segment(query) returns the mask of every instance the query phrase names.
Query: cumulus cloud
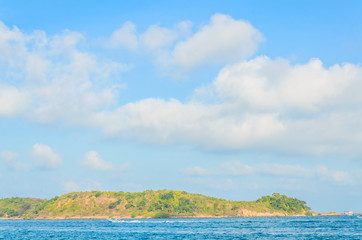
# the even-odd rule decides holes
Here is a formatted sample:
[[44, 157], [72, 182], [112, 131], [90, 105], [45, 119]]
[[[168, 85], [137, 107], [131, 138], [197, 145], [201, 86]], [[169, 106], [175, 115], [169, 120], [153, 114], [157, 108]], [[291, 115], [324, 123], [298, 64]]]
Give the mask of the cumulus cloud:
[[168, 29], [167, 28], [163, 28], [158, 25], [151, 25], [141, 36], [141, 42], [145, 45], [147, 49], [152, 50], [156, 50], [162, 48], [171, 46], [176, 39], [178, 37], [176, 32]]
[[0, 116], [11, 117], [15, 116], [16, 114], [25, 110], [27, 106], [27, 102], [28, 98], [26, 93], [12, 86], [6, 85], [0, 83]]
[[53, 169], [58, 167], [62, 164], [62, 160], [60, 156], [49, 147], [49, 146], [41, 144], [34, 144], [32, 153], [34, 158], [35, 163], [39, 168], [46, 169]]
[[110, 77], [126, 69], [124, 65], [105, 59], [100, 60], [97, 56], [90, 52], [85, 50], [84, 44], [85, 38], [82, 34], [66, 30], [59, 34], [48, 36], [43, 31], [36, 31], [30, 34], [24, 34], [15, 26], [12, 30], [1, 22], [0, 27], [0, 63], [2, 67], [0, 74], [0, 116], [8, 117], [22, 115], [40, 122], [50, 122], [57, 119], [72, 124], [82, 122], [83, 117], [102, 107], [109, 106], [113, 103], [121, 84], [105, 81]]
[[[362, 139], [362, 128], [361, 113], [356, 106], [362, 102], [361, 94], [355, 89], [361, 89], [362, 67], [352, 64], [335, 65], [328, 68], [324, 68], [320, 60], [314, 59], [305, 64], [292, 65], [285, 59], [272, 60], [266, 57], [259, 57], [254, 59], [227, 66], [221, 70], [218, 76], [207, 90], [218, 103], [210, 104], [199, 97], [195, 100], [187, 102], [181, 102], [175, 99], [168, 100], [151, 98], [127, 104], [112, 111], [105, 111], [95, 114], [92, 119], [95, 126], [100, 127], [106, 136], [115, 138], [135, 140], [156, 144], [178, 143], [191, 145], [205, 149], [222, 150], [230, 150], [250, 148], [266, 148], [284, 151], [314, 154], [343, 153], [357, 153]], [[202, 92], [202, 89], [196, 89], [195, 94]]]
[[86, 169], [93, 170], [105, 171], [114, 170], [122, 170], [128, 167], [128, 164], [125, 164], [121, 166], [116, 166], [111, 162], [104, 161], [101, 157], [98, 152], [94, 151], [90, 151], [87, 153], [86, 154], [81, 163]]
[[[357, 65], [349, 64], [335, 65], [325, 69], [320, 59], [313, 59], [305, 64], [299, 64], [292, 66], [286, 59], [280, 59], [272, 60], [267, 57], [258, 57], [249, 61], [245, 61], [232, 65], [224, 67], [220, 72], [213, 84], [216, 92], [229, 101], [239, 104], [242, 104], [254, 110], [273, 110], [277, 111], [286, 110], [304, 110], [315, 111], [324, 106], [334, 104], [338, 104], [340, 100], [362, 101], [361, 95], [352, 89], [357, 88], [362, 86], [360, 79], [362, 75], [362, 68]], [[348, 95], [353, 92], [353, 96]]]
[[238, 149], [253, 145], [255, 143], [265, 141], [283, 131], [283, 125], [277, 120], [277, 116], [273, 114], [260, 114], [252, 115], [240, 113], [235, 114], [233, 110], [226, 107], [217, 105], [209, 106], [197, 103], [190, 103], [184, 104], [176, 100], [165, 101], [161, 99], [147, 99], [139, 102], [127, 104], [113, 112], [104, 112], [96, 114], [93, 120], [95, 124], [101, 127], [105, 135], [111, 138], [117, 138], [133, 140], [140, 140], [149, 143], [160, 144], [181, 143], [190, 143], [206, 149]]
[[[196, 97], [189, 101], [153, 98], [143, 99], [120, 106], [117, 100], [120, 84], [116, 81], [119, 71], [125, 70], [123, 65], [100, 57], [87, 50], [86, 38], [78, 32], [66, 31], [56, 35], [48, 36], [40, 30], [30, 34], [25, 34], [15, 27], [11, 29], [0, 23], [0, 64], [4, 71], [0, 71], [0, 116], [5, 117], [21, 116], [39, 122], [56, 122], [100, 129], [107, 138], [137, 141], [154, 144], [177, 144], [186, 145], [205, 150], [220, 151], [251, 149], [257, 149], [314, 154], [327, 154], [334, 153], [357, 154], [361, 153], [362, 133], [362, 113], [359, 109], [362, 102], [362, 96], [359, 91], [362, 87], [362, 69], [360, 65], [347, 63], [324, 67], [320, 59], [312, 59], [304, 64], [292, 64], [286, 59], [271, 59], [267, 57], [258, 57], [248, 60], [244, 60], [253, 54], [261, 40], [261, 34], [250, 24], [226, 15], [216, 14], [196, 32], [191, 32], [191, 22], [183, 22], [171, 28], [165, 28], [158, 25], [152, 25], [143, 33], [137, 35], [135, 24], [127, 22], [110, 37], [113, 47], [143, 48], [165, 58], [168, 63], [182, 69], [190, 68], [209, 62], [228, 63], [209, 86], [195, 90]], [[206, 100], [200, 93], [207, 93]]]
[[150, 26], [142, 33], [137, 33], [136, 28], [136, 24], [129, 22], [124, 23], [122, 27], [114, 31], [106, 42], [104, 47], [117, 49], [118, 48], [124, 48], [128, 49], [132, 51], [138, 50], [140, 53], [144, 52], [148, 52], [159, 54], [161, 49], [169, 51], [172, 47], [176, 41], [188, 36], [191, 34], [191, 25], [192, 25], [190, 21], [182, 21], [175, 25], [174, 27], [170, 28], [161, 27], [160, 24], [154, 24]]
[[110, 37], [108, 44], [107, 42], [107, 47], [113, 48], [117, 48], [124, 47], [131, 50], [136, 50], [138, 46], [138, 38], [136, 35], [136, 26], [134, 23], [130, 22], [125, 22], [122, 27], [114, 31]]
[[346, 63], [325, 68], [320, 60], [314, 58], [305, 64], [292, 65], [285, 59], [272, 60], [267, 57], [259, 57], [254, 59], [227, 66], [222, 69], [212, 85], [215, 93], [228, 103], [236, 105], [250, 113], [278, 113], [277, 120], [283, 124], [284, 130], [282, 134], [270, 144], [271, 147], [286, 150], [298, 151], [316, 154], [358, 152], [357, 144], [362, 142], [361, 134], [362, 122], [360, 117], [361, 113], [356, 107], [362, 102], [361, 96], [356, 89], [362, 88], [362, 68], [358, 65]]
[[89, 151], [85, 156], [82, 162], [82, 165], [88, 169], [93, 170], [112, 170], [114, 169], [114, 165], [110, 162], [107, 162], [102, 159], [101, 158], [98, 152], [94, 151]]
[[142, 34], [136, 34], [135, 30], [136, 28], [133, 23], [127, 22], [119, 29], [113, 32], [108, 42], [108, 46], [113, 47], [126, 47], [131, 50], [138, 48], [142, 52], [147, 52], [152, 54], [157, 65], [172, 67], [175, 69], [189, 70], [198, 66], [206, 64], [224, 64], [242, 60], [252, 56], [256, 51], [263, 38], [261, 33], [249, 23], [243, 20], [235, 20], [230, 16], [223, 14], [215, 14], [211, 18], [209, 23], [201, 27], [196, 32], [192, 32], [191, 28], [192, 24], [190, 21], [184, 21], [177, 24], [171, 28], [162, 27], [158, 24], [151, 25]]
[[241, 20], [236, 20], [227, 15], [220, 14], [216, 14], [211, 17], [210, 23], [204, 26], [187, 40], [177, 43], [173, 51], [173, 60], [175, 64], [184, 68], [190, 68], [206, 63], [204, 62], [223, 64], [247, 58], [254, 54], [258, 46], [262, 39], [262, 34], [248, 22]]

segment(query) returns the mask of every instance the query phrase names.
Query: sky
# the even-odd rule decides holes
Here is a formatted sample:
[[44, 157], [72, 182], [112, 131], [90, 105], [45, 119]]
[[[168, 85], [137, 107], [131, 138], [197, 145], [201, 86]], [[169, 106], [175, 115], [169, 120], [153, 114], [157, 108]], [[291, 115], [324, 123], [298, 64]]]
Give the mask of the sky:
[[351, 210], [362, 212], [362, 76], [362, 2], [357, 0], [345, 1], [291, 1], [281, 0], [195, 1], [44, 1], [0, 0], [0, 198], [15, 196], [49, 198], [69, 192], [95, 190], [136, 192], [151, 189], [165, 189], [180, 190], [233, 200], [252, 200], [277, 192], [306, 201], [313, 211], [324, 212]]

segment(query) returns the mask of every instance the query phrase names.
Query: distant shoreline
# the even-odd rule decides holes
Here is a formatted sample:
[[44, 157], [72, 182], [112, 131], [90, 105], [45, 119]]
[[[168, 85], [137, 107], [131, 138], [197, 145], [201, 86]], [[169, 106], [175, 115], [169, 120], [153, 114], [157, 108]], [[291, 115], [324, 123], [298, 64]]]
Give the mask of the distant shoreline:
[[1, 218], [1, 220], [106, 220], [112, 218], [124, 220], [130, 220], [159, 219], [197, 219], [218, 218], [275, 218], [279, 217], [283, 218], [288, 217], [286, 218], [293, 217], [323, 217], [340, 216], [344, 216], [344, 214], [337, 213], [331, 212], [333, 213], [320, 213], [308, 216], [304, 215], [288, 215], [280, 216], [282, 215], [274, 216], [203, 216], [205, 217], [192, 216], [186, 217], [188, 216], [182, 217], [179, 216], [175, 217], [163, 218], [141, 217], [130, 218], [126, 217], [125, 218], [121, 217], [90, 217], [58, 218], [60, 217], [52, 218]]

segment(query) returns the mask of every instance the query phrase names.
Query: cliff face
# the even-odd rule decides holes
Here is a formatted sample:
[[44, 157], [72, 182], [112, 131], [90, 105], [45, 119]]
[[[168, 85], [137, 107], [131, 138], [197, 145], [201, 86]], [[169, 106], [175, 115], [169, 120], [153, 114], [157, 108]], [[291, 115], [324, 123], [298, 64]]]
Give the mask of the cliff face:
[[150, 190], [137, 193], [111, 192], [102, 192], [98, 191], [88, 192], [75, 192], [56, 197], [37, 205], [30, 210], [16, 217], [46, 219], [53, 218], [57, 219], [76, 218], [107, 218], [111, 217], [128, 218], [150, 218], [154, 217], [158, 218], [173, 217], [243, 217], [266, 216], [282, 216], [305, 215], [311, 215], [310, 208], [306, 206], [304, 202], [294, 198], [290, 198], [284, 195], [274, 194], [271, 196], [266, 196], [255, 201], [229, 201], [222, 199], [204, 196], [199, 194], [193, 194], [182, 191], [174, 191], [164, 190], [154, 191]]

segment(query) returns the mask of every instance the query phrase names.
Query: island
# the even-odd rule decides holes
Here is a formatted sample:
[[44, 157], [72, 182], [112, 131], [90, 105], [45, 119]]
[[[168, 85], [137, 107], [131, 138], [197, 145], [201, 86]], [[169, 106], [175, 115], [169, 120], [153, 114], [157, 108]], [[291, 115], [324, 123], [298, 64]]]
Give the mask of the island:
[[233, 201], [196, 194], [183, 191], [163, 190], [147, 190], [147, 191], [131, 193], [129, 192], [106, 192], [102, 191], [74, 192], [54, 197], [48, 200], [44, 199], [30, 198], [21, 198], [17, 197], [0, 199], [0, 217], [6, 219], [95, 219], [118, 218], [187, 218], [192, 217], [196, 218], [211, 217], [260, 217], [293, 216], [308, 216], [317, 215], [307, 206], [305, 201], [275, 193], [270, 196], [264, 196], [254, 201]]

